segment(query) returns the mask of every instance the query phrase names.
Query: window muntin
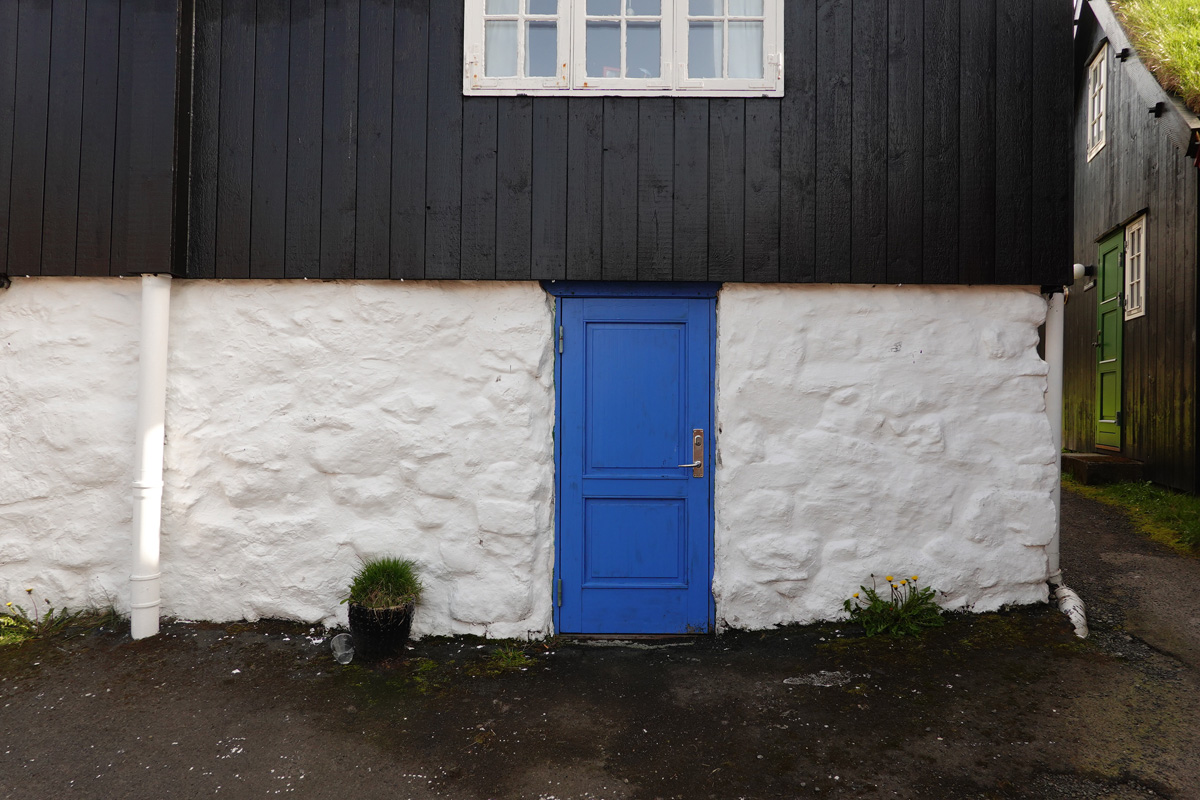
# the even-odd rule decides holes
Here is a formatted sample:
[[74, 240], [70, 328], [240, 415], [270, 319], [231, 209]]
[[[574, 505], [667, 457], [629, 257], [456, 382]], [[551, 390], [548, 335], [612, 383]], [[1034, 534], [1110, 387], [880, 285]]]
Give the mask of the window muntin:
[[1146, 286], [1145, 274], [1146, 268], [1145, 215], [1128, 225], [1125, 232], [1125, 306], [1124, 317], [1126, 320], [1145, 315]]
[[517, 94], [701, 94], [740, 96], [783, 95], [782, 0], [466, 0], [464, 93], [490, 95]]
[[1107, 43], [1101, 48], [1088, 67], [1088, 76], [1087, 99], [1088, 104], [1087, 123], [1087, 160], [1089, 161], [1104, 147], [1106, 140], [1107, 108]]

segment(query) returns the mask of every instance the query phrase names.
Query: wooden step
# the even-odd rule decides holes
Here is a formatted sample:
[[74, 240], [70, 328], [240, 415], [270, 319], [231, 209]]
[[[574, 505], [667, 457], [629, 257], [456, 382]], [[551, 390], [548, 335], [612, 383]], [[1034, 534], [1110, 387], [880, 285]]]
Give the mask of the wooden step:
[[1116, 455], [1100, 453], [1063, 453], [1061, 457], [1062, 461], [1062, 471], [1081, 483], [1087, 485], [1095, 485], [1122, 482], [1142, 482], [1142, 462]]

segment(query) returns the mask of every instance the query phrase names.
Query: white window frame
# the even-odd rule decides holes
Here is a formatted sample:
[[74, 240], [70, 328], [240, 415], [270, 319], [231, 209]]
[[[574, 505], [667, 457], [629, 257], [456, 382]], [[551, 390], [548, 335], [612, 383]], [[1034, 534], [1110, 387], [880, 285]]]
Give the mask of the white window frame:
[[1105, 146], [1107, 130], [1107, 99], [1108, 45], [1106, 42], [1089, 64], [1087, 72], [1087, 161], [1091, 161]]
[[[463, 94], [468, 95], [495, 96], [533, 95], [677, 96], [781, 97], [784, 92], [783, 0], [764, 0], [763, 77], [754, 79], [692, 79], [687, 76], [688, 0], [661, 0], [662, 71], [657, 79], [597, 78], [586, 76], [586, 0], [559, 0], [558, 18], [559, 74], [554, 77], [485, 77], [484, 0], [465, 0]], [[517, 54], [519, 70], [524, 68], [524, 49]], [[518, 19], [517, 15], [503, 15], [504, 19]], [[736, 22], [743, 18], [734, 16], [727, 19]], [[728, 44], [723, 50], [728, 60]]]
[[[510, 89], [514, 93], [533, 93], [539, 90], [557, 92], [567, 88], [568, 66], [565, 59], [559, 59], [556, 76], [524, 76], [526, 50], [525, 22], [557, 19], [558, 53], [569, 52], [570, 24], [562, 12], [564, 0], [559, 0], [559, 13], [555, 15], [509, 14], [485, 15], [486, 0], [467, 0], [466, 6], [467, 20], [474, 19], [476, 24], [475, 41], [469, 36], [465, 37], [464, 56], [464, 87], [470, 85], [480, 90], [468, 93], [487, 94], [489, 89]], [[485, 75], [485, 25], [488, 20], [512, 20], [518, 23], [518, 35], [517, 68], [522, 74], [517, 76], [489, 77]], [[523, 0], [517, 8], [526, 8]]]
[[1143, 214], [1127, 226], [1125, 230], [1124, 243], [1125, 256], [1124, 261], [1124, 295], [1125, 301], [1124, 320], [1145, 316], [1146, 294], [1146, 218]]

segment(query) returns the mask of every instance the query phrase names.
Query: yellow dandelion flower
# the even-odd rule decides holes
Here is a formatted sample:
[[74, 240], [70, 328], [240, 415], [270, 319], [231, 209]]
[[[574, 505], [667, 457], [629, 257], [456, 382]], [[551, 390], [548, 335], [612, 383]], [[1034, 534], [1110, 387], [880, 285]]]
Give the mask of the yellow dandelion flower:
[[28, 594], [32, 594], [33, 590], [33, 588], [28, 588], [25, 590], [27, 593]]
[[13, 603], [11, 602], [7, 602], [6, 605], [8, 607], [12, 607], [13, 605]]
[[[853, 598], [857, 598], [859, 597], [859, 593], [854, 593]], [[12, 603], [8, 604], [11, 605], [11, 604]]]
[[911, 580], [915, 582], [916, 581], [918, 580], [918, 576], [917, 575], [913, 575], [911, 578]]
[[901, 580], [900, 583], [901, 586], [907, 585], [908, 581], [906, 580]]

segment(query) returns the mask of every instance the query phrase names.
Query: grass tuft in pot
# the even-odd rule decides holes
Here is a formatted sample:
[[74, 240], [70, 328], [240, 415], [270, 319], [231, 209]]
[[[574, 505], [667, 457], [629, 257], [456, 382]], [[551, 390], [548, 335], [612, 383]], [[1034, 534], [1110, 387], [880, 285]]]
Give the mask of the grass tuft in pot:
[[401, 654], [409, 636], [414, 608], [420, 599], [423, 589], [415, 562], [391, 557], [381, 557], [366, 560], [353, 579], [348, 597], [345, 602], [349, 602], [349, 622], [356, 653], [368, 660], [392, 658]]
[[418, 604], [423, 588], [418, 576], [416, 564], [410, 560], [391, 557], [381, 557], [365, 560], [351, 583], [348, 602], [374, 609], [381, 609]]

